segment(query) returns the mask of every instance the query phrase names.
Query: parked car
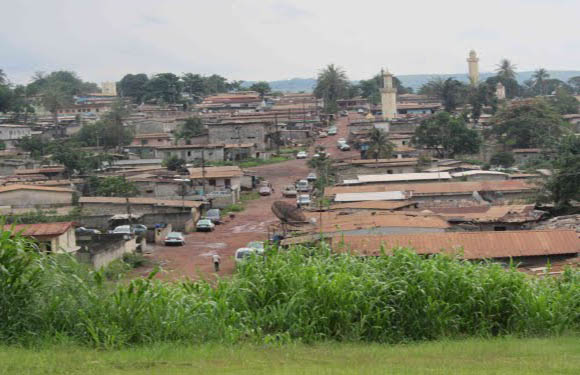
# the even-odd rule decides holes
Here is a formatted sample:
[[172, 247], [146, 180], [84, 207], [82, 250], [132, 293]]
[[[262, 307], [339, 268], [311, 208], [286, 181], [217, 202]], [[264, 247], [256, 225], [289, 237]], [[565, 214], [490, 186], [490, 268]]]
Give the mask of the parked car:
[[316, 173], [312, 172], [310, 173], [309, 173], [306, 179], [307, 179], [307, 181], [311, 182], [316, 181], [317, 177]]
[[309, 206], [311, 204], [311, 200], [309, 195], [305, 194], [301, 194], [297, 199], [297, 207], [300, 208], [305, 206]]
[[259, 194], [262, 196], [266, 196], [271, 195], [272, 191], [272, 189], [268, 186], [262, 186], [260, 187], [259, 188]]
[[348, 116], [348, 111], [344, 110], [342, 111], [340, 112], [342, 113], [340, 113], [342, 117], [344, 117]]
[[240, 263], [244, 262], [247, 258], [251, 257], [253, 254], [257, 254], [257, 250], [253, 248], [245, 247], [236, 250], [235, 255], [235, 261], [236, 263]]
[[282, 191], [282, 195], [285, 197], [296, 197], [297, 195], [297, 191], [295, 186], [289, 185], [285, 187], [284, 188]]
[[308, 192], [310, 191], [310, 187], [308, 181], [306, 180], [299, 180], [296, 184], [296, 190], [299, 192]]
[[182, 233], [180, 232], [170, 232], [165, 238], [163, 243], [167, 246], [172, 245], [176, 245], [183, 246], [185, 243], [185, 239]]
[[313, 155], [313, 158], [317, 158], [323, 156], [324, 156], [328, 157], [330, 155], [324, 151], [320, 151], [318, 152]]
[[338, 132], [336, 127], [331, 127], [330, 129], [329, 127], [328, 134], [329, 135], [336, 135], [337, 133]]
[[124, 240], [129, 240], [134, 233], [134, 232], [130, 225], [122, 225], [114, 228], [111, 232], [113, 234], [123, 235]]
[[263, 241], [252, 241], [247, 244], [247, 248], [250, 248], [255, 249], [258, 254], [263, 254], [265, 249]]
[[304, 159], [308, 157], [308, 153], [305, 151], [301, 151], [297, 153], [296, 158], [299, 159]]
[[343, 144], [338, 148], [342, 151], [348, 151], [350, 150], [350, 146], [347, 144], [345, 143]]
[[132, 227], [134, 234], [141, 236], [141, 235], [145, 235], [148, 229], [145, 225], [141, 224], [133, 224]]
[[101, 231], [94, 229], [82, 227], [79, 227], [75, 229], [75, 233], [78, 235], [86, 235], [101, 234]]
[[199, 231], [208, 231], [210, 232], [214, 230], [215, 228], [215, 226], [210, 219], [200, 219], [196, 224], [196, 230]]
[[341, 145], [346, 144], [346, 140], [344, 138], [340, 138], [337, 142], [337, 146], [339, 149]]
[[210, 220], [215, 224], [220, 224], [221, 222], [221, 214], [220, 209], [214, 208], [216, 209], [211, 209], [206, 212], [205, 217], [205, 218]]
[[359, 114], [363, 114], [366, 112], [362, 109], [358, 109], [357, 113], [358, 112]]
[[325, 138], [329, 135], [325, 132], [320, 132], [319, 134], [319, 138]]

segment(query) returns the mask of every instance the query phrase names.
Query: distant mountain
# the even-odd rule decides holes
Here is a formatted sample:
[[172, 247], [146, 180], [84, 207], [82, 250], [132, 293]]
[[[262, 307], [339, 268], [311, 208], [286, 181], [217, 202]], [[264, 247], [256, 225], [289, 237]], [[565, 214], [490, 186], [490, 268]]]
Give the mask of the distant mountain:
[[[273, 91], [292, 92], [298, 92], [302, 91], [309, 92], [313, 90], [316, 84], [316, 79], [312, 78], [294, 78], [286, 80], [269, 81], [269, 83]], [[433, 78], [440, 77], [444, 79], [453, 78], [463, 82], [469, 82], [467, 73], [459, 73], [457, 74], [426, 74], [404, 75], [398, 75], [397, 78], [399, 78], [404, 86], [411, 87], [416, 90]], [[565, 82], [570, 78], [576, 76], [580, 76], [580, 71], [549, 71], [550, 78], [560, 79]], [[517, 79], [520, 84], [527, 80], [532, 79], [533, 71], [517, 72]], [[496, 74], [494, 73], [480, 73], [480, 80], [484, 80]], [[255, 82], [252, 81], [244, 82], [244, 87], [248, 87]], [[354, 83], [359, 82], [354, 80]]]

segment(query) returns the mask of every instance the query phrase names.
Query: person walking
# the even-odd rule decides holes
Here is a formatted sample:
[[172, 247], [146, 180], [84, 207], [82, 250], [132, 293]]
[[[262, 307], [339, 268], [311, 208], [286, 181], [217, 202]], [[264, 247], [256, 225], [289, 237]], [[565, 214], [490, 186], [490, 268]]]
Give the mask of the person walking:
[[212, 257], [213, 262], [214, 264], [214, 268], [215, 272], [218, 272], [220, 268], [220, 262], [221, 260], [219, 255], [218, 254], [214, 254]]

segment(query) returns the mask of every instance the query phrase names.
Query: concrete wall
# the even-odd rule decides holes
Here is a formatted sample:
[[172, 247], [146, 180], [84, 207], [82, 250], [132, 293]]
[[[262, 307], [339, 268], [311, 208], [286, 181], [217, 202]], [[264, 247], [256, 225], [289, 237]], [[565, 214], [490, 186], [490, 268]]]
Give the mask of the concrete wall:
[[338, 181], [342, 182], [342, 181], [350, 179], [357, 179], [357, 175], [380, 174], [387, 174], [390, 170], [392, 174], [407, 173], [412, 173], [416, 172], [416, 166], [399, 166], [377, 167], [368, 167], [357, 165], [348, 165], [346, 166], [340, 166], [335, 169], [336, 176], [338, 177]]
[[[152, 213], [143, 215], [137, 222], [145, 225], [149, 228], [153, 228], [157, 224], [170, 224], [175, 230], [182, 231], [187, 230], [187, 228], [191, 228], [192, 224], [196, 222], [200, 217], [200, 215], [196, 209], [194, 213], [183, 212], [167, 213]], [[95, 214], [89, 215], [83, 214], [81, 218], [78, 221], [82, 226], [101, 229], [105, 231], [109, 229], [109, 220], [112, 215], [106, 214]]]
[[134, 253], [137, 249], [137, 245], [144, 245], [138, 243], [136, 238], [134, 237], [126, 241], [122, 236], [114, 235], [101, 235], [97, 236], [93, 236], [90, 241], [82, 242], [83, 251], [79, 252], [78, 256], [81, 261], [90, 263], [96, 270], [106, 266], [115, 260], [120, 259], [127, 253]]
[[0, 193], [0, 204], [3, 206], [10, 206], [14, 208], [37, 207], [46, 207], [62, 205], [70, 205], [72, 202], [72, 192], [59, 192], [35, 190], [16, 190], [14, 191], [9, 191]]
[[473, 175], [461, 177], [454, 178], [454, 180], [465, 181], [501, 181], [509, 179], [509, 175], [503, 175], [485, 174], [481, 174], [479, 175]]
[[255, 143], [258, 151], [264, 151], [270, 148], [270, 145], [267, 137], [272, 131], [270, 125], [262, 123], [258, 123], [254, 124], [210, 124], [208, 128], [209, 143], [219, 144], [223, 143], [228, 144]]
[[[198, 148], [193, 149], [160, 149], [156, 151], [156, 157], [163, 159], [167, 159], [171, 156], [176, 156], [189, 162], [197, 160], [202, 160], [202, 149]], [[214, 161], [224, 161], [225, 159], [224, 148], [209, 148], [204, 151], [205, 155], [204, 156], [205, 160], [209, 162]]]

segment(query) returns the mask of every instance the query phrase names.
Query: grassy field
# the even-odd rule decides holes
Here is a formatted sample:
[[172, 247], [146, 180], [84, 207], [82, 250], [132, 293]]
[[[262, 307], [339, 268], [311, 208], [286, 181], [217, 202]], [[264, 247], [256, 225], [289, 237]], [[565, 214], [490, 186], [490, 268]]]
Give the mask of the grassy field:
[[462, 341], [441, 341], [407, 345], [349, 344], [328, 343], [313, 346], [299, 345], [290, 345], [272, 347], [260, 346], [227, 346], [209, 345], [192, 347], [169, 344], [114, 351], [102, 351], [63, 346], [32, 350], [9, 347], [0, 347], [0, 374], [80, 374], [84, 375], [99, 374], [288, 374], [510, 374], [580, 374], [580, 338], [576, 336], [543, 339], [523, 339], [505, 338], [489, 340], [473, 339]]

